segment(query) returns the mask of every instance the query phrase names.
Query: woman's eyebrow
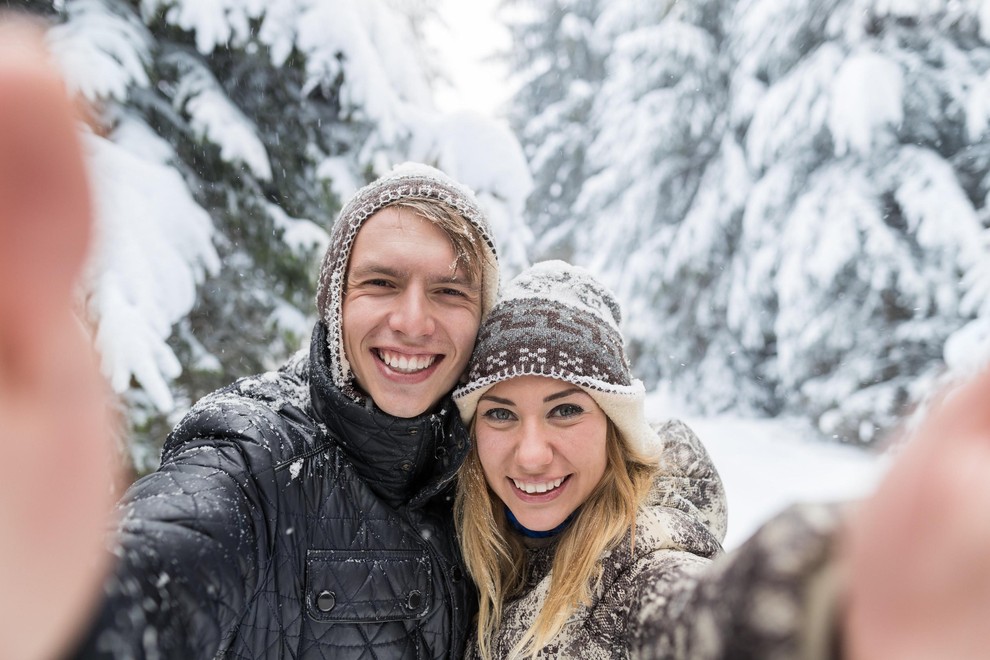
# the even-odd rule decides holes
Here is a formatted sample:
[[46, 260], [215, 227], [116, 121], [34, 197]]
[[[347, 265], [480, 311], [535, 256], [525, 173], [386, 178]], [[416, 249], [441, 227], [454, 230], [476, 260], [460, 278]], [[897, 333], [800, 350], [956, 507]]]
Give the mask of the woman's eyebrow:
[[583, 390], [577, 387], [573, 387], [547, 396], [543, 400], [545, 403], [569, 396], [575, 393], [583, 393]]
[[491, 395], [485, 393], [480, 400], [486, 400], [490, 401], [504, 405], [514, 405], [514, 402], [510, 400]]

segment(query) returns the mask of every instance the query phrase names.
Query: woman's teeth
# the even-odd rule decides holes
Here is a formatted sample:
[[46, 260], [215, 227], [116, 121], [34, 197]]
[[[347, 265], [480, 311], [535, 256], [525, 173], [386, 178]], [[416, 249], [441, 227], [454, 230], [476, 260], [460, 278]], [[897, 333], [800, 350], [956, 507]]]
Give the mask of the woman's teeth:
[[558, 488], [564, 480], [564, 478], [560, 478], [552, 481], [540, 483], [526, 483], [512, 478], [512, 480], [516, 488], [525, 492], [528, 494], [541, 494]]

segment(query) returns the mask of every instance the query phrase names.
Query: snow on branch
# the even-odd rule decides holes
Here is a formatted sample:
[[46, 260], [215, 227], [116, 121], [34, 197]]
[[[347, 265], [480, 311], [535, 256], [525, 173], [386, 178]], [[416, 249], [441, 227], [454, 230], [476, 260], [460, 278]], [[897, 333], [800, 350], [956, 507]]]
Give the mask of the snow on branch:
[[48, 34], [48, 41], [70, 88], [79, 92], [90, 102], [95, 103], [109, 99], [123, 101], [132, 85], [147, 86], [149, 82], [145, 67], [150, 58], [150, 37], [142, 25], [129, 17], [113, 12], [101, 0], [77, 0], [67, 7], [68, 21], [52, 27]]
[[208, 140], [219, 147], [221, 158], [228, 163], [243, 164], [259, 179], [270, 180], [272, 175], [268, 154], [255, 126], [232, 102], [208, 69], [198, 61], [178, 52], [172, 58], [182, 72], [173, 101], [174, 105], [188, 114], [194, 132], [198, 138]]
[[771, 87], [756, 105], [746, 138], [746, 147], [750, 166], [756, 170], [765, 168], [777, 161], [783, 154], [810, 150], [815, 138], [826, 126], [828, 119], [828, 98], [824, 91], [829, 89], [842, 62], [843, 54], [838, 46], [830, 43], [822, 46], [804, 60], [791, 72]]
[[[221, 264], [212, 243], [213, 228], [209, 215], [194, 202], [177, 170], [136, 154], [104, 138], [89, 135], [86, 141], [91, 165], [98, 224], [98, 238], [88, 277], [91, 281], [90, 312], [98, 321], [97, 346], [103, 358], [103, 368], [116, 392], [124, 392], [135, 378], [160, 411], [169, 411], [175, 405], [167, 383], [181, 371], [178, 360], [166, 343], [174, 324], [190, 312], [196, 300], [196, 287], [206, 275], [218, 273]], [[160, 153], [161, 143], [142, 148], [137, 132], [130, 132], [130, 146], [146, 153]]]
[[885, 128], [897, 128], [903, 119], [902, 100], [904, 86], [900, 68], [894, 62], [880, 54], [869, 52], [860, 52], [845, 59], [837, 71], [831, 87], [828, 126], [833, 138], [836, 154], [842, 156], [849, 152], [867, 153], [878, 140], [878, 133]]
[[142, 15], [147, 19], [164, 10], [166, 22], [195, 34], [197, 50], [204, 55], [209, 55], [218, 47], [233, 44], [243, 44], [249, 36], [251, 20], [259, 18], [264, 11], [267, 3], [263, 0], [142, 0], [141, 7]]

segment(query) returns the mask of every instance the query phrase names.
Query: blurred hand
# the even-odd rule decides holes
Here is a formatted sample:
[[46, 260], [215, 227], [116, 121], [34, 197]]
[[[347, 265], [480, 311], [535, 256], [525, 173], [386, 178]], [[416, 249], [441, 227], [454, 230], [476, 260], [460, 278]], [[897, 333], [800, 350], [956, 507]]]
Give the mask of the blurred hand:
[[73, 109], [60, 78], [45, 52], [41, 30], [34, 25], [7, 17], [0, 19], [0, 449], [0, 658], [52, 658], [64, 653], [93, 609], [108, 561], [104, 543], [113, 499], [114, 453], [108, 416], [107, 391], [85, 331], [73, 311], [74, 286], [84, 261], [91, 228], [90, 198]]
[[917, 434], [893, 466], [874, 497], [866, 501], [848, 529], [843, 546], [848, 598], [844, 615], [843, 637], [846, 657], [856, 660], [895, 658], [899, 660], [932, 659], [990, 659], [990, 370], [949, 396], [930, 412]]

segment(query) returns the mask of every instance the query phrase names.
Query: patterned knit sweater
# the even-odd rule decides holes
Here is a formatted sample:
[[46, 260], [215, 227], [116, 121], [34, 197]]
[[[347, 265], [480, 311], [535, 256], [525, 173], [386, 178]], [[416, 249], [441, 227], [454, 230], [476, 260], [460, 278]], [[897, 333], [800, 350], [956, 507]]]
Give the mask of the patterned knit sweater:
[[[664, 444], [663, 472], [637, 516], [635, 546], [632, 550], [629, 535], [603, 557], [601, 579], [593, 590], [593, 603], [579, 606], [553, 641], [538, 652], [537, 658], [611, 659], [628, 658], [709, 660], [717, 658], [793, 658], [818, 656], [803, 653], [810, 648], [818, 654], [828, 647], [828, 592], [824, 558], [834, 521], [831, 509], [795, 509], [771, 522], [733, 555], [723, 555], [720, 543], [725, 534], [726, 506], [722, 482], [699, 440], [685, 424], [672, 420], [657, 430]], [[495, 658], [506, 658], [540, 612], [550, 587], [554, 544], [529, 549], [526, 593], [506, 604], [502, 626], [493, 648]], [[478, 658], [475, 635], [465, 657]]]
[[[635, 551], [631, 550], [629, 536], [604, 557], [602, 578], [593, 593], [594, 602], [589, 606], [581, 606], [574, 612], [559, 635], [537, 656], [548, 658], [627, 658], [639, 607], [637, 603], [647, 580], [651, 580], [661, 565], [664, 579], [673, 580], [683, 574], [690, 574], [719, 554], [726, 527], [725, 495], [721, 481], [705, 450], [694, 433], [682, 422], [670, 421], [658, 429], [664, 448], [661, 458], [662, 470], [647, 501], [637, 515]], [[527, 593], [507, 604], [503, 616], [503, 624], [493, 649], [495, 658], [505, 658], [532, 623], [542, 607], [549, 589], [555, 544], [528, 550]], [[476, 636], [470, 644], [466, 658], [477, 658]]]

